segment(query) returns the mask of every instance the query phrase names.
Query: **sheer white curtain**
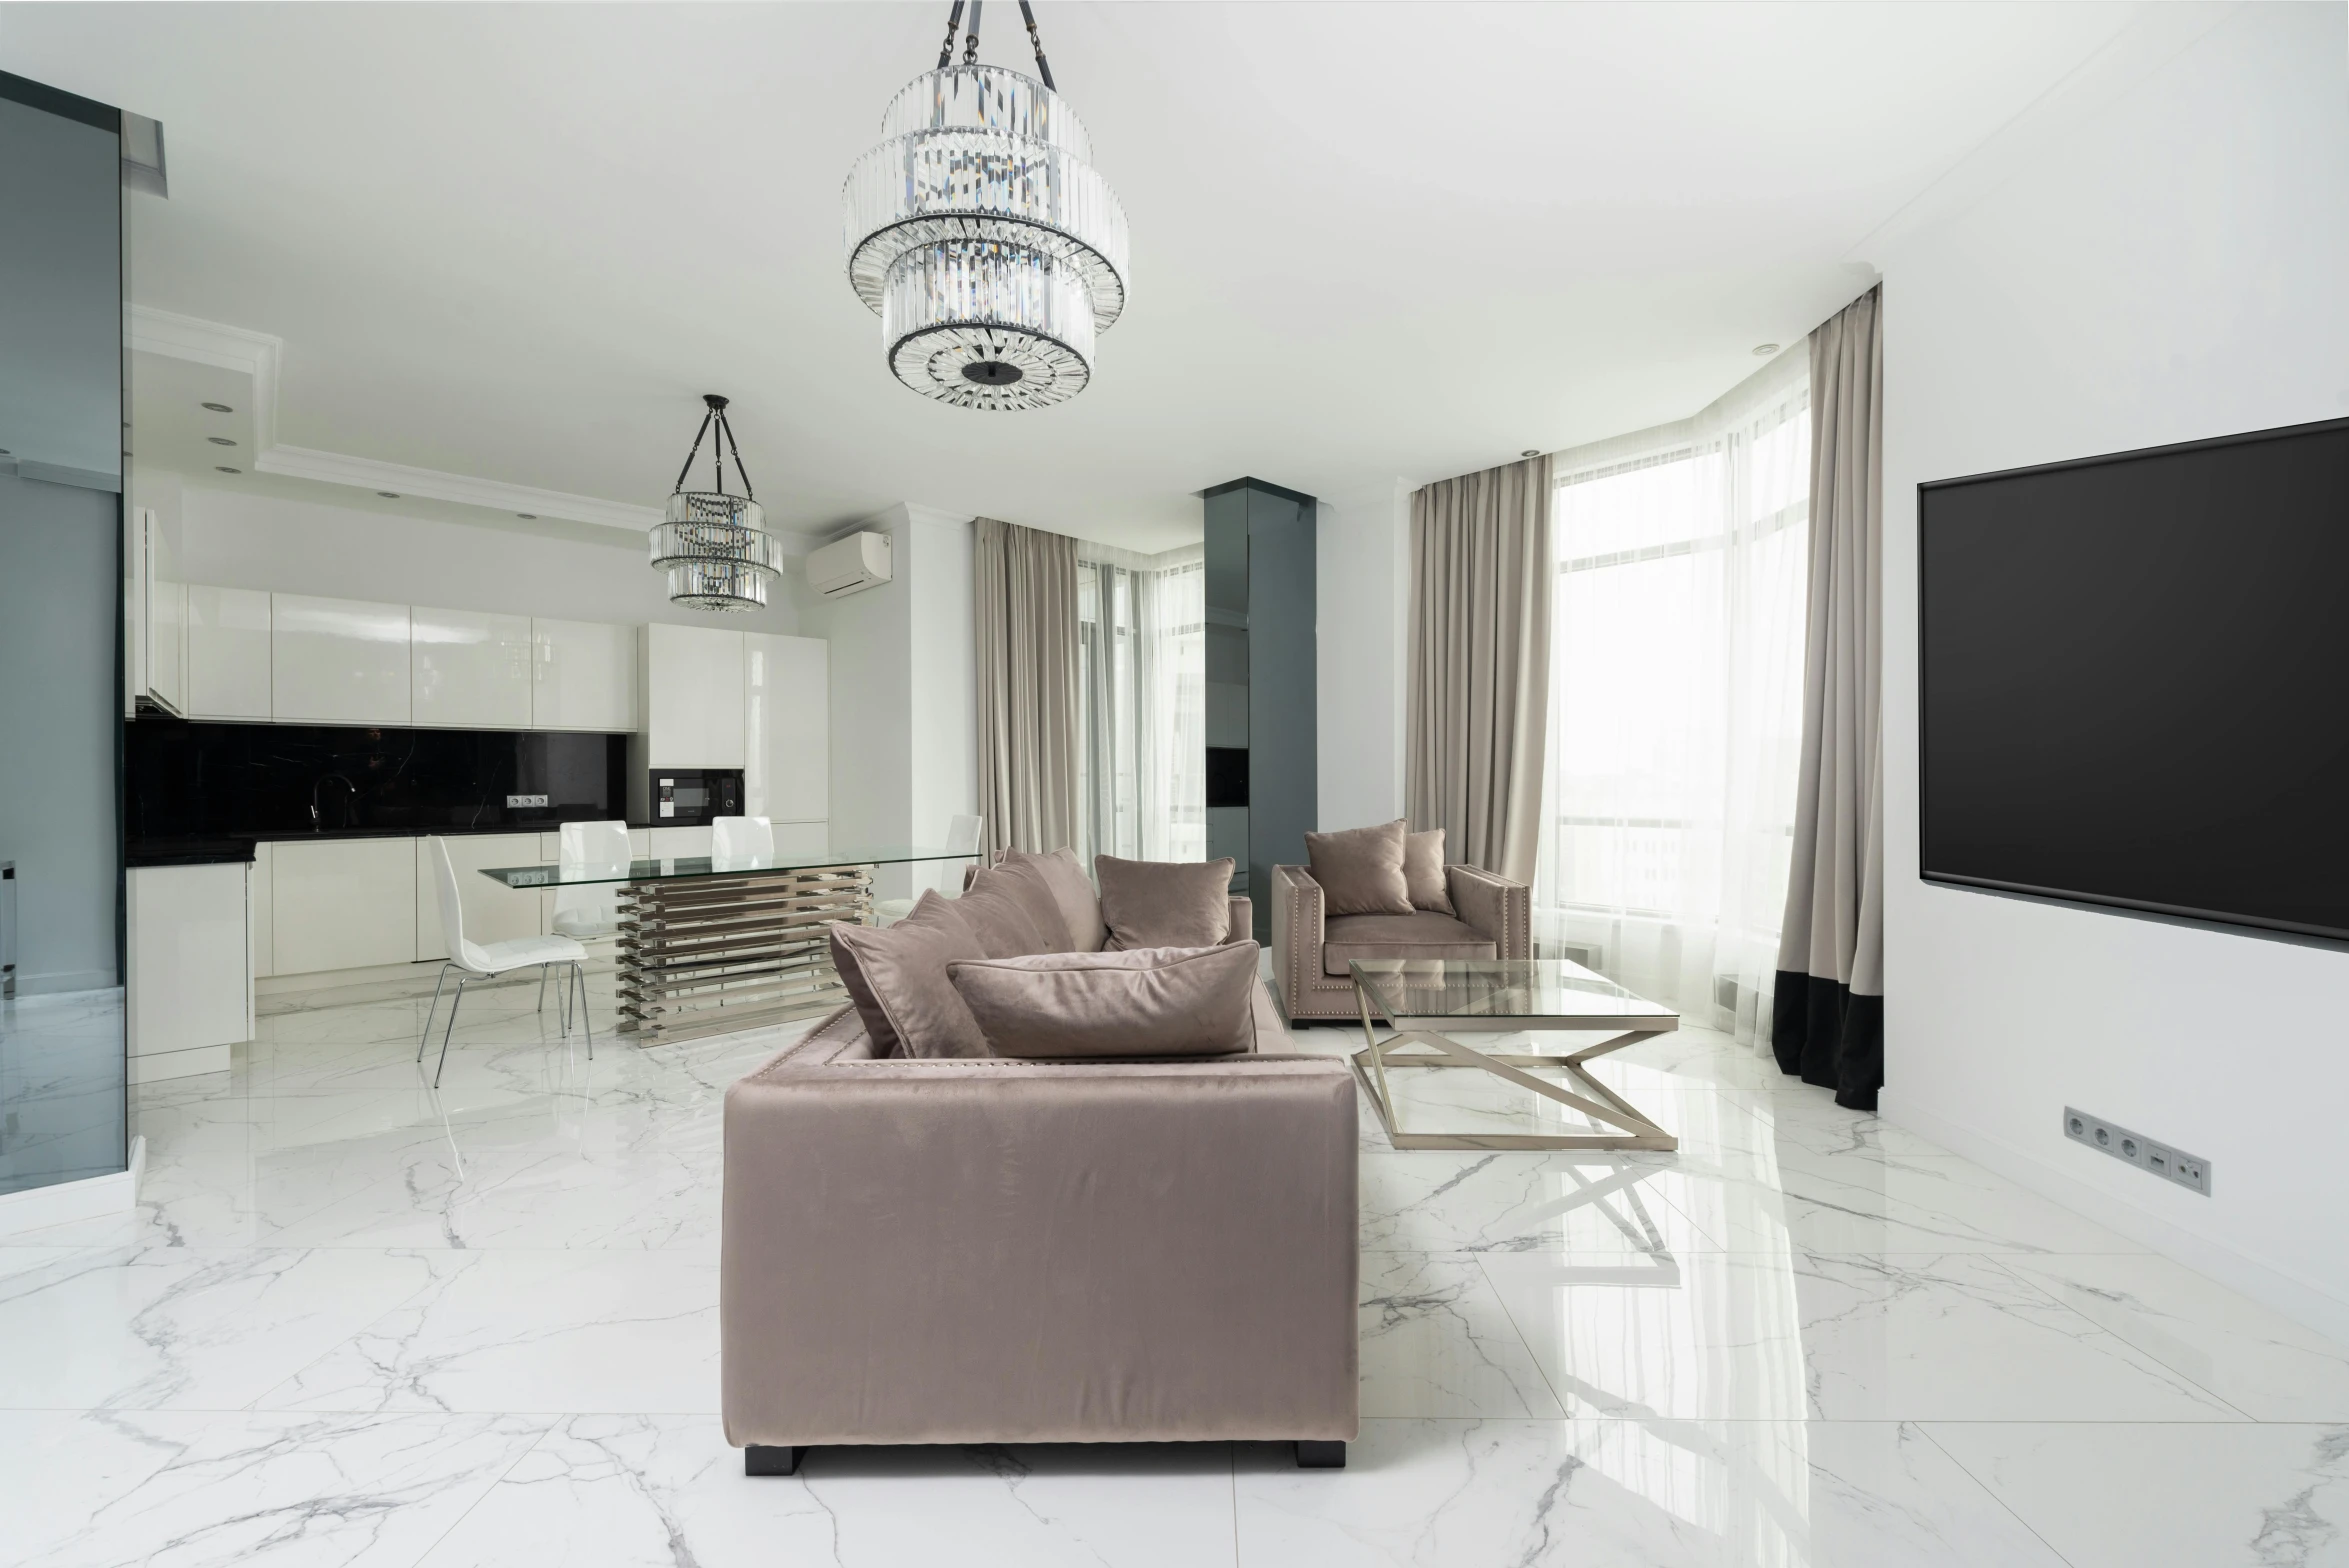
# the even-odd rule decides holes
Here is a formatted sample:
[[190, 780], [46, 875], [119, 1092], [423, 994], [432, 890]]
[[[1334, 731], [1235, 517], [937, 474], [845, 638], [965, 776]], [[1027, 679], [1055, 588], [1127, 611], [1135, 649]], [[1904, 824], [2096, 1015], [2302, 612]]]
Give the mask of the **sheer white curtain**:
[[1535, 887], [1537, 952], [1577, 958], [1698, 1022], [1766, 1046], [1799, 769], [1810, 450], [1807, 356], [1790, 352], [1691, 420], [1555, 455], [1553, 537], [1559, 575], [1553, 613], [1551, 707], [1541, 849]]
[[1086, 837], [1080, 853], [1169, 861], [1205, 859], [1204, 569], [1202, 549], [1195, 545], [1151, 557], [1082, 542], [1079, 549], [1081, 679], [1079, 820]]

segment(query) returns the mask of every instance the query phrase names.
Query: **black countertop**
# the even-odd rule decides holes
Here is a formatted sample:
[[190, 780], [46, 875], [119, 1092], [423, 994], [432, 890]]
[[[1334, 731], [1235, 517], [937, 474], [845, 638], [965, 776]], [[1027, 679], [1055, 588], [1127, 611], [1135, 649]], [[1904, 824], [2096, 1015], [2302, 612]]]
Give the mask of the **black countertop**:
[[[132, 843], [127, 849], [126, 864], [133, 867], [249, 862], [255, 858], [255, 844], [388, 838], [409, 839], [436, 836], [531, 835], [558, 832], [563, 823], [557, 819], [543, 822], [501, 823], [467, 826], [404, 827], [400, 826], [350, 827], [311, 831], [255, 832], [153, 839]], [[645, 830], [655, 824], [629, 823], [631, 830]]]
[[170, 840], [130, 845], [126, 854], [126, 866], [133, 869], [159, 867], [252, 862], [256, 856], [252, 838], [209, 837]]

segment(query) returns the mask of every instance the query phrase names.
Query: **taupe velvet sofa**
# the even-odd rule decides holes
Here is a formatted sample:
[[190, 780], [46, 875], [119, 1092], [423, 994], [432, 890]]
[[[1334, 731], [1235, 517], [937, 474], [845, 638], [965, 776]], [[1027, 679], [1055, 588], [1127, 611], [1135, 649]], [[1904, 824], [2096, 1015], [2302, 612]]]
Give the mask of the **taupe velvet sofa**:
[[1522, 883], [1470, 866], [1455, 864], [1445, 867], [1446, 889], [1456, 915], [1420, 910], [1407, 915], [1382, 914], [1325, 916], [1323, 891], [1306, 866], [1276, 865], [1272, 872], [1274, 907], [1270, 930], [1275, 992], [1286, 1017], [1293, 1022], [1360, 1017], [1348, 966], [1353, 959], [1474, 958], [1530, 958], [1530, 889]]
[[1344, 1061], [1295, 1054], [1269, 994], [1257, 986], [1255, 1053], [1174, 1060], [878, 1059], [854, 1009], [844, 1009], [727, 1092], [721, 1309], [724, 1428], [752, 1474], [789, 1474], [812, 1445], [1273, 1439], [1296, 1442], [1301, 1465], [1339, 1465], [1358, 1427], [1355, 1087]]

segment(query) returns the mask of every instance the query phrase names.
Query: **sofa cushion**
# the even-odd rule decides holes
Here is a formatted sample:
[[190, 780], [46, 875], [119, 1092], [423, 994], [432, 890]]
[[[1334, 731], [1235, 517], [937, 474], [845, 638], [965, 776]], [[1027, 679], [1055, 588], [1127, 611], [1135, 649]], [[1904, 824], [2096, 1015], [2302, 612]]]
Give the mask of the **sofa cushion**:
[[1427, 911], [1419, 911], [1406, 915], [1353, 915], [1327, 919], [1324, 926], [1323, 969], [1330, 976], [1345, 977], [1351, 960], [1472, 958], [1491, 959], [1497, 956], [1493, 940], [1454, 917]]
[[1048, 887], [1034, 873], [1000, 866], [981, 869], [953, 905], [987, 957], [1008, 957], [1065, 950], [1067, 938], [1056, 900]]
[[1047, 890], [1055, 902], [1065, 936], [1063, 942], [1048, 951], [1096, 952], [1102, 950], [1108, 934], [1102, 918], [1101, 902], [1090, 878], [1072, 849], [1062, 848], [1048, 855], [1037, 855], [1015, 849], [1006, 850], [999, 868], [1032, 878]]
[[982, 1057], [989, 1054], [983, 1033], [949, 978], [946, 965], [958, 959], [983, 959], [990, 955], [958, 910], [959, 902], [926, 890], [908, 916], [883, 929], [844, 922], [831, 925], [830, 940], [834, 963], [879, 1056], [923, 1058]]
[[1144, 1058], [1237, 1054], [1255, 1048], [1253, 994], [1258, 985], [1256, 944], [1249, 942], [1206, 948], [1167, 948], [1055, 954], [950, 963], [948, 975], [980, 1026], [994, 1056], [1015, 1058]]
[[1445, 829], [1438, 829], [1406, 834], [1404, 868], [1409, 900], [1414, 908], [1449, 915], [1457, 914], [1449, 895], [1445, 863]]
[[1129, 950], [1166, 947], [1197, 948], [1218, 946], [1228, 939], [1230, 922], [1230, 881], [1235, 861], [1228, 856], [1202, 863], [1149, 862], [1097, 855], [1095, 861], [1103, 918], [1109, 929], [1108, 949]]
[[1357, 829], [1304, 835], [1313, 880], [1323, 889], [1325, 916], [1386, 914], [1408, 915], [1413, 907], [1405, 874], [1405, 822], [1398, 819], [1389, 823]]

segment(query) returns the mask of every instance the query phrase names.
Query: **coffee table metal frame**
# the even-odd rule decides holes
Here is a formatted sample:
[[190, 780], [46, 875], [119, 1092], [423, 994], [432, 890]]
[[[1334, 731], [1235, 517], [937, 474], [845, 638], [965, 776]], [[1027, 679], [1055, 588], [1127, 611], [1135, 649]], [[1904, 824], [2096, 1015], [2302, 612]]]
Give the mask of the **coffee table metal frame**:
[[[1674, 1151], [1678, 1140], [1583, 1069], [1589, 1061], [1677, 1028], [1677, 1014], [1605, 1014], [1510, 1016], [1413, 1015], [1391, 1013], [1357, 960], [1349, 963], [1367, 1046], [1351, 1060], [1396, 1149], [1544, 1150], [1559, 1149]], [[1387, 1078], [1389, 1068], [1468, 1068], [1488, 1072], [1530, 1092], [1572, 1108], [1620, 1132], [1537, 1134], [1409, 1132], [1400, 1127]], [[1457, 1030], [1473, 1023], [1479, 1032], [1621, 1032], [1570, 1055], [1481, 1052], [1430, 1026], [1441, 1024]], [[1526, 1068], [1561, 1069], [1584, 1094], [1534, 1076]], [[1379, 1040], [1372, 1016], [1375, 1011], [1395, 1033]]]

